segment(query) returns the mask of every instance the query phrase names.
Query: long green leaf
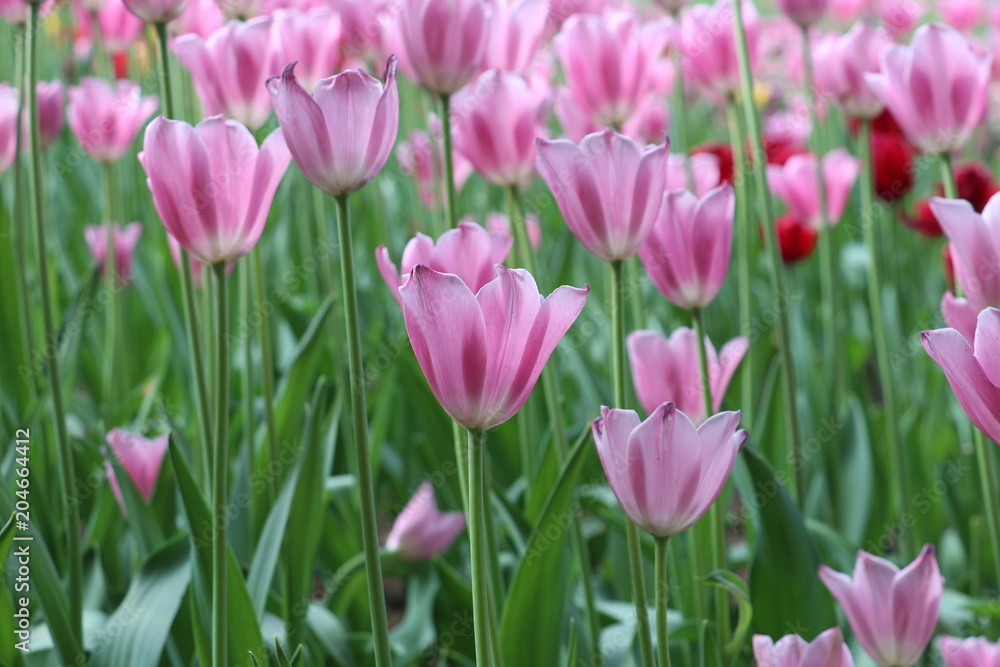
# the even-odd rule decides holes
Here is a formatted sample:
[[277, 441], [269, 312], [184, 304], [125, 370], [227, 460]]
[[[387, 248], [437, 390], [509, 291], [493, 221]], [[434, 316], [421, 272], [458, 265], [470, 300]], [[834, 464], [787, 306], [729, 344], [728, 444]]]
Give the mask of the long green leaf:
[[268, 593], [279, 558], [291, 507], [293, 495], [302, 465], [300, 460], [286, 480], [283, 488], [264, 525], [248, 574], [247, 585], [253, 604], [254, 611], [258, 618], [263, 618]]
[[738, 605], [739, 613], [737, 626], [729, 642], [725, 648], [726, 653], [730, 655], [737, 654], [743, 645], [743, 641], [750, 628], [753, 615], [753, 608], [750, 598], [748, 586], [744, 580], [731, 571], [718, 570], [699, 578], [707, 584], [720, 587], [724, 589], [736, 599]]

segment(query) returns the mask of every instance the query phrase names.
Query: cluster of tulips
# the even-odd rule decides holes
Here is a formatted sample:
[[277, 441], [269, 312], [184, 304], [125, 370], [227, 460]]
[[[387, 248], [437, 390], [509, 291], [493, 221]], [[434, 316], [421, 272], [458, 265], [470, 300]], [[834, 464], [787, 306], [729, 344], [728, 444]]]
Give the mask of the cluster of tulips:
[[[807, 466], [792, 323], [788, 266], [819, 254], [821, 334], [808, 362], [829, 384], [823, 410], [842, 411], [849, 368], [835, 231], [856, 200], [853, 222], [863, 239], [867, 315], [883, 417], [873, 426], [892, 507], [904, 513], [912, 496], [885, 311], [890, 288], [883, 217], [948, 240], [942, 251], [952, 285], [939, 306], [947, 327], [922, 332], [922, 341], [972, 424], [988, 542], [1000, 582], [1000, 496], [988, 441], [1000, 442], [1000, 189], [984, 162], [952, 163], [971, 143], [986, 145], [1000, 13], [981, 0], [940, 0], [931, 6], [902, 0], [779, 0], [759, 13], [750, 1], [457, 0], [75, 0], [68, 15], [54, 2], [0, 0], [18, 49], [17, 84], [0, 84], [0, 172], [12, 173], [14, 200], [9, 293], [24, 320], [25, 374], [3, 382], [30, 384], [36, 433], [44, 432], [61, 477], [49, 508], [62, 515], [65, 601], [41, 606], [61, 664], [116, 664], [84, 632], [85, 588], [78, 443], [63, 375], [62, 304], [50, 257], [65, 239], [45, 192], [44, 155], [68, 127], [83, 153], [102, 167], [103, 222], [82, 229], [107, 296], [101, 351], [102, 470], [123, 518], [134, 523], [142, 550], [153, 546], [141, 525], [170, 460], [183, 499], [195, 558], [197, 656], [181, 656], [173, 644], [147, 664], [325, 664], [291, 642], [303, 635], [287, 599], [288, 628], [264, 647], [240, 645], [230, 624], [260, 569], [244, 580], [232, 556], [231, 370], [262, 377], [263, 468], [283, 461], [276, 404], [277, 346], [266, 318], [259, 332], [260, 356], [235, 361], [231, 312], [255, 313], [277, 279], [266, 271], [259, 244], [291, 162], [315, 188], [308, 214], [295, 214], [309, 243], [337, 249], [317, 283], [340, 320], [331, 378], [346, 394], [349, 439], [370, 617], [362, 664], [394, 664], [382, 567], [386, 552], [412, 563], [439, 557], [467, 530], [468, 566], [474, 654], [446, 664], [512, 665], [528, 647], [510, 645], [497, 525], [500, 521], [488, 441], [491, 430], [516, 420], [526, 493], [549, 496], [531, 539], [568, 506], [589, 437], [624, 518], [634, 631], [633, 665], [734, 664], [752, 654], [761, 667], [847, 667], [855, 664], [841, 629], [788, 626], [802, 635], [747, 637], [746, 584], [730, 570], [727, 487], [761, 422], [780, 417], [774, 480], [801, 518], [816, 466]], [[451, 419], [460, 511], [439, 512], [433, 483], [425, 481], [380, 541], [377, 441], [372, 437], [360, 293], [377, 271], [401, 311], [407, 339], [430, 392]], [[860, 650], [881, 667], [921, 665], [937, 627], [945, 586], [932, 543], [920, 547], [909, 530], [891, 549], [897, 562], [859, 550], [852, 576], [823, 565], [814, 574], [838, 603]], [[123, 291], [132, 279], [139, 243], [170, 253], [179, 275], [191, 416], [179, 435], [132, 428], [121, 355], [146, 352], [122, 325]], [[582, 407], [591, 416], [574, 445], [555, 351], [593, 300], [590, 286], [556, 285], [555, 267], [540, 258], [558, 231], [540, 221], [545, 202], [553, 202], [575, 240], [598, 260], [584, 264], [594, 284], [608, 278], [606, 314], [596, 332], [610, 371], [601, 401]], [[378, 178], [394, 153], [404, 178], [377, 192], [378, 199], [410, 186], [430, 215], [394, 261], [395, 241], [358, 251], [351, 198]], [[584, 518], [571, 512], [563, 525], [582, 581], [581, 626], [559, 664], [608, 663]], [[91, 70], [73, 85], [38, 80], [47, 18], [72, 21], [73, 64]], [[137, 140], [138, 160], [165, 236], [129, 219], [120, 187]], [[950, 667], [1000, 666], [1000, 647], [984, 637], [942, 637], [933, 651]], [[705, 317], [725, 285], [731, 263], [742, 333], [716, 350]], [[509, 213], [462, 219], [461, 193], [473, 174], [507, 198]], [[729, 140], [693, 144], [693, 101], [725, 113]], [[692, 586], [681, 598], [685, 620], [710, 629], [700, 643], [669, 637], [673, 590]], [[398, 142], [402, 96], [438, 110]], [[538, 452], [549, 452], [567, 487], [531, 488]], [[268, 526], [288, 522], [292, 492], [270, 487]], [[905, 208], [927, 165], [941, 173], [937, 191]], [[775, 300], [766, 337], [752, 328], [760, 289]], [[194, 85], [202, 120], [188, 124], [177, 93]], [[666, 309], [689, 322], [666, 335], [649, 328]], [[244, 379], [242, 422], [257, 420], [254, 391]], [[194, 530], [199, 502], [211, 519], [207, 549]], [[723, 410], [728, 385], [740, 373], [740, 410]], [[155, 69], [158, 97], [126, 77]], [[650, 611], [645, 556], [652, 542], [655, 613]], [[258, 605], [261, 616], [279, 556], [275, 546]], [[758, 402], [765, 383], [778, 387], [777, 409]], [[510, 588], [536, 564], [525, 549]], [[326, 199], [333, 198], [336, 241], [326, 228]], [[760, 366], [762, 348], [778, 360], [769, 374]], [[309, 411], [330, 398], [318, 387]], [[399, 240], [402, 224], [381, 219]], [[539, 176], [545, 193], [528, 197]]]

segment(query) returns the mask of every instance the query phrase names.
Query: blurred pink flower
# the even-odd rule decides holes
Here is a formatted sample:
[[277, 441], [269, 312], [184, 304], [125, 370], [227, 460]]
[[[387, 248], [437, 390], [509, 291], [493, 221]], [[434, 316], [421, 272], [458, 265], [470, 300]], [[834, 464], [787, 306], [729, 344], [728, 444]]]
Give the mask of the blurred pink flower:
[[549, 12], [549, 0], [491, 0], [491, 15], [489, 20], [487, 46], [482, 65], [483, 70], [492, 69], [523, 73], [534, 58], [544, 32]]
[[959, 31], [966, 31], [976, 28], [985, 23], [987, 16], [987, 3], [983, 0], [938, 0], [938, 9], [944, 21]]
[[312, 92], [320, 81], [333, 75], [340, 70], [342, 60], [341, 41], [341, 21], [338, 15], [327, 7], [304, 12], [297, 10], [276, 10], [272, 16], [272, 25], [276, 34], [277, 62], [283, 67], [295, 61], [298, 80], [306, 91]]
[[0, 174], [9, 169], [15, 160], [17, 149], [17, 139], [19, 103], [19, 91], [8, 83], [0, 81]]
[[819, 89], [830, 96], [851, 116], [868, 119], [876, 117], [883, 109], [882, 101], [869, 85], [865, 75], [871, 73], [876, 74], [880, 72], [882, 55], [892, 45], [884, 30], [870, 26], [866, 21], [858, 21], [845, 35], [820, 41], [813, 50], [816, 69], [816, 82]]
[[489, 35], [488, 29], [489, 9], [484, 0], [403, 0], [397, 21], [402, 51], [398, 56], [407, 63], [405, 68], [416, 76], [418, 83], [433, 93], [448, 95], [456, 92], [467, 83], [478, 70], [483, 59]]
[[69, 88], [68, 123], [74, 135], [89, 155], [100, 162], [114, 162], [122, 158], [131, 146], [139, 130], [156, 108], [159, 100], [155, 97], [142, 97], [139, 84], [128, 80], [119, 80], [114, 83], [96, 77], [86, 76], [80, 80], [80, 85]]
[[463, 511], [442, 513], [438, 510], [432, 485], [428, 481], [424, 481], [394, 522], [386, 540], [385, 547], [388, 552], [398, 553], [401, 559], [408, 561], [427, 560], [445, 551], [466, 526], [466, 520]]
[[[143, 232], [141, 223], [135, 221], [125, 226], [113, 225], [113, 238], [115, 257], [115, 266], [116, 280], [121, 286], [130, 282], [132, 273], [132, 262], [136, 245]], [[107, 228], [104, 224], [87, 225], [84, 230], [84, 237], [92, 256], [100, 267], [102, 276], [106, 279], [107, 271]]]
[[[767, 172], [768, 183], [771, 189], [797, 217], [811, 224], [818, 230], [821, 226], [816, 157], [810, 153], [791, 156], [783, 165], [769, 165]], [[843, 213], [860, 170], [860, 162], [843, 148], [837, 148], [824, 155], [818, 166], [822, 170], [826, 196], [826, 222], [831, 226], [838, 223]]]
[[[511, 226], [509, 217], [502, 213], [494, 212], [487, 215], [486, 228], [489, 232], [499, 233], [505, 236], [512, 236]], [[541, 230], [539, 221], [536, 215], [530, 213], [525, 216], [526, 229], [529, 242], [534, 249], [538, 250], [541, 244]]]
[[854, 662], [844, 641], [840, 628], [834, 627], [819, 634], [812, 642], [808, 642], [798, 635], [792, 634], [786, 635], [776, 642], [764, 635], [753, 635], [753, 651], [758, 667], [854, 667]]
[[[37, 92], [40, 142], [43, 149], [48, 148], [60, 135], [63, 128], [65, 109], [65, 97], [63, 83], [57, 79], [50, 82], [39, 81], [36, 88]], [[26, 112], [23, 119], [23, 136], [28, 137], [28, 120]]]
[[[142, 497], [147, 503], [151, 500], [162, 464], [169, 442], [169, 434], [165, 434], [149, 440], [140, 434], [116, 428], [107, 433], [106, 439], [114, 456], [122, 466]], [[116, 479], [111, 474], [112, 489], [124, 511], [124, 505]]]
[[938, 643], [940, 652], [946, 667], [1000, 667], [1000, 644], [990, 641], [983, 636], [963, 639], [947, 636], [943, 636]]
[[720, 161], [717, 156], [709, 153], [697, 153], [689, 157], [682, 154], [673, 154], [669, 155], [666, 187], [667, 191], [683, 189], [691, 189], [688, 180], [688, 162], [690, 162], [690, 170], [694, 183], [693, 192], [700, 198], [722, 183], [720, 171]]
[[777, 7], [793, 22], [802, 27], [807, 27], [813, 25], [822, 18], [828, 8], [829, 0], [776, 0]]
[[183, 35], [191, 33], [203, 39], [207, 39], [213, 32], [222, 27], [225, 22], [224, 14], [214, 0], [189, 0], [181, 14], [168, 25], [169, 32], [173, 35]]
[[150, 23], [166, 23], [178, 17], [184, 9], [189, 0], [123, 0], [128, 10], [141, 20]]
[[[740, 83], [733, 24], [733, 14], [731, 0], [717, 0], [714, 4], [700, 4], [687, 7], [682, 13], [680, 37], [683, 56], [684, 74], [687, 80], [721, 95], [732, 94], [739, 91]], [[748, 0], [743, 0], [743, 19], [752, 67], [756, 60], [756, 47], [758, 32], [758, 16], [753, 3]]]

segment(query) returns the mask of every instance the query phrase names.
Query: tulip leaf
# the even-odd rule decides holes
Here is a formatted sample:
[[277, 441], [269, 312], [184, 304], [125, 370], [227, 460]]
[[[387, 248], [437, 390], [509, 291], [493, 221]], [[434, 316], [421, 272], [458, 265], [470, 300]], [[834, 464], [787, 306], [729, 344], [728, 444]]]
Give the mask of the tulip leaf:
[[575, 483], [583, 464], [591, 429], [584, 429], [568, 456], [529, 537], [524, 554], [514, 575], [502, 613], [500, 633], [505, 663], [511, 665], [554, 665], [559, 663], [561, 629], [565, 618], [567, 571], [565, 564], [565, 545], [573, 518], [572, 502]]
[[13, 546], [15, 532], [14, 531], [14, 513], [12, 513], [9, 519], [0, 531], [0, 576], [4, 573], [6, 564]]
[[738, 606], [738, 621], [737, 626], [730, 641], [725, 648], [725, 652], [729, 655], [735, 655], [740, 651], [745, 637], [750, 628], [753, 615], [753, 610], [748, 587], [745, 581], [731, 571], [718, 570], [699, 578], [706, 584], [723, 588], [736, 599]]
[[[851, 394], [847, 399], [847, 437], [841, 439], [836, 451], [842, 457], [840, 481], [836, 494], [840, 505], [840, 530], [851, 543], [858, 544], [862, 542], [867, 528], [872, 507], [872, 498], [876, 485], [874, 481], [874, 466], [865, 413], [857, 397]], [[833, 432], [831, 438], [835, 435], [841, 424], [822, 426]]]

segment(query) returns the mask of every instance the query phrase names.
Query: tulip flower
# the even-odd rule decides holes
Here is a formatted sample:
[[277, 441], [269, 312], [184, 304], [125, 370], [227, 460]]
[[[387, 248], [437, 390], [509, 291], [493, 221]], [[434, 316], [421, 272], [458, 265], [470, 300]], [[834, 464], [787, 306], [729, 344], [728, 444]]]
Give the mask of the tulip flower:
[[268, 77], [278, 72], [285, 63], [280, 63], [280, 53], [270, 17], [261, 17], [245, 22], [232, 21], [204, 39], [196, 34], [187, 34], [173, 40], [173, 48], [183, 66], [189, 70], [202, 105], [204, 115], [211, 116], [220, 114], [238, 121], [254, 131], [263, 126], [271, 112], [271, 97], [265, 84]]
[[87, 76], [82, 78], [80, 84], [69, 89], [68, 124], [76, 138], [91, 157], [101, 162], [116, 162], [128, 151], [140, 128], [156, 108], [158, 101], [156, 97], [141, 97], [139, 84], [124, 79], [113, 83], [94, 77]]
[[938, 0], [937, 8], [945, 22], [957, 30], [964, 32], [971, 30], [983, 24], [986, 18], [987, 3], [983, 0]]
[[179, 36], [189, 34], [194, 34], [204, 40], [225, 24], [225, 17], [215, 0], [189, 0], [181, 14], [167, 25], [170, 34]]
[[187, 252], [205, 264], [231, 263], [250, 252], [262, 233], [274, 194], [291, 158], [280, 129], [271, 133], [259, 148], [250, 131], [238, 122], [214, 115], [195, 126], [161, 117], [154, 120], [146, 130], [143, 150], [138, 157], [145, 170], [155, 206], [167, 230]]
[[0, 86], [0, 174], [9, 169], [15, 160], [17, 149], [17, 127], [19, 108], [19, 91], [4, 81]]
[[733, 152], [731, 144], [727, 142], [710, 142], [701, 144], [691, 150], [692, 157], [704, 154], [713, 156], [718, 160], [719, 174], [719, 184], [733, 182], [734, 164]]
[[926, 237], [937, 237], [943, 235], [944, 233], [930, 206], [931, 198], [921, 198], [914, 203], [914, 215], [904, 214], [901, 217], [901, 222]]
[[[693, 82], [721, 95], [737, 94], [740, 88], [737, 52], [734, 35], [731, 0], [717, 0], [713, 5], [699, 4], [690, 6], [682, 12], [680, 36], [680, 48], [683, 55], [684, 73], [685, 80]], [[744, 0], [742, 14], [751, 64], [755, 61], [758, 26], [757, 12], [751, 2]]]
[[372, 179], [384, 166], [397, 136], [399, 107], [395, 76], [395, 58], [390, 58], [386, 66], [384, 83], [359, 70], [349, 70], [321, 81], [311, 95], [300, 85], [294, 73], [295, 63], [286, 66], [281, 76], [267, 79], [267, 88], [274, 101], [275, 111], [294, 160], [304, 174], [316, 187], [333, 196], [345, 195], [357, 191]]
[[[106, 440], [115, 457], [123, 467], [143, 499], [148, 503], [152, 497], [156, 483], [169, 442], [169, 434], [165, 434], [149, 440], [140, 434], [116, 428], [107, 433]], [[120, 498], [120, 488], [116, 494]], [[112, 488], [118, 485], [116, 480]]]
[[259, 15], [263, 8], [264, 0], [216, 0], [219, 7], [228, 18], [244, 21], [250, 19]]
[[15, 26], [22, 25], [27, 22], [29, 14], [29, 5], [23, 0], [0, 0], [0, 18]]
[[886, 28], [894, 39], [903, 39], [919, 23], [923, 12], [922, 4], [909, 0], [879, 0], [875, 5], [875, 14], [880, 23]]
[[639, 250], [640, 259], [654, 284], [671, 303], [686, 309], [698, 309], [706, 307], [718, 293], [725, 279], [731, 256], [735, 199], [732, 188], [728, 183], [715, 188], [700, 198], [686, 190], [674, 190], [664, 195], [659, 213], [645, 243]]
[[610, 485], [625, 515], [640, 528], [656, 537], [674, 536], [693, 526], [709, 509], [724, 487], [747, 435], [746, 430], [738, 430], [740, 412], [725, 412], [715, 415], [698, 427], [672, 403], [660, 404], [644, 422], [634, 411], [602, 407], [602, 416], [593, 423], [593, 435], [601, 462]]
[[568, 87], [574, 101], [594, 122], [603, 127], [620, 128], [630, 119], [640, 104], [652, 90], [654, 65], [665, 49], [669, 36], [666, 23], [656, 22], [641, 26], [637, 15], [625, 12], [616, 12], [606, 16], [579, 14], [570, 17], [565, 23], [555, 41], [555, 48], [561, 61]]
[[547, 105], [538, 103], [521, 75], [491, 70], [483, 74], [453, 97], [451, 109], [456, 129], [455, 141], [457, 150], [465, 156], [480, 175], [489, 182], [501, 186], [522, 185], [528, 182], [533, 174], [536, 154], [535, 140], [543, 131]]
[[[641, 144], [657, 144], [663, 141], [669, 121], [669, 110], [655, 91], [639, 102], [629, 118], [621, 125], [621, 133], [632, 138]], [[563, 86], [556, 89], [554, 96], [554, 112], [566, 137], [575, 142], [580, 142], [586, 135], [605, 130], [606, 126], [595, 120], [577, 103], [569, 89]]]
[[[134, 222], [126, 226], [113, 225], [113, 235], [116, 279], [122, 285], [127, 284], [131, 278], [131, 268], [135, 247], [142, 234], [142, 225], [138, 222]], [[106, 279], [107, 269], [106, 260], [108, 246], [107, 239], [107, 227], [103, 225], [87, 225], [84, 230], [84, 237], [92, 256], [101, 268], [102, 275]]]
[[282, 67], [290, 63], [296, 63], [298, 81], [308, 92], [312, 92], [320, 81], [333, 75], [341, 69], [342, 56], [341, 47], [341, 20], [338, 14], [326, 7], [305, 12], [294, 10], [278, 10], [272, 16], [279, 56], [278, 61]]
[[859, 21], [844, 35], [819, 42], [815, 48], [814, 58], [817, 78], [816, 84], [824, 93], [832, 97], [850, 116], [867, 119], [876, 117], [883, 110], [883, 103], [869, 85], [866, 76], [880, 72], [882, 55], [892, 43], [884, 30], [872, 26], [865, 21]]
[[[60, 135], [63, 129], [64, 113], [64, 88], [62, 82], [57, 79], [50, 82], [40, 81], [37, 85], [38, 114], [40, 143], [43, 149], [48, 148]], [[28, 137], [28, 125], [27, 112], [23, 117], [22, 136]]]
[[[767, 168], [768, 183], [774, 193], [800, 218], [810, 223], [817, 229], [821, 228], [822, 217], [820, 213], [816, 157], [811, 154], [791, 156], [783, 166], [772, 165]], [[838, 222], [848, 202], [849, 196], [860, 170], [860, 163], [843, 148], [837, 148], [824, 155], [820, 162], [826, 193], [826, 223], [832, 226]]]
[[912, 189], [914, 184], [913, 149], [905, 140], [892, 134], [884, 132], [873, 132], [871, 136], [871, 149], [874, 187], [875, 192], [883, 201], [894, 202], [904, 198]]
[[[969, 201], [975, 211], [982, 212], [993, 195], [1000, 191], [1000, 187], [994, 179], [991, 169], [979, 161], [974, 161], [956, 167], [954, 172], [956, 188], [959, 198]], [[943, 188], [939, 188], [939, 192], [943, 195]]]
[[823, 565], [819, 570], [820, 578], [841, 606], [861, 646], [880, 667], [910, 667], [918, 661], [930, 641], [937, 622], [939, 607], [944, 588], [944, 579], [939, 572], [933, 545], [926, 545], [916, 560], [901, 570], [891, 562], [862, 551], [858, 552], [853, 576], [837, 572]]
[[489, 36], [488, 27], [489, 10], [484, 0], [403, 0], [397, 21], [402, 47], [401, 55], [421, 85], [432, 92], [444, 95], [453, 94], [465, 85], [479, 69], [485, 53]]
[[947, 667], [1000, 667], [1000, 644], [990, 641], [984, 637], [978, 637], [963, 639], [945, 636], [940, 639], [938, 644], [941, 655]]
[[776, 0], [777, 6], [787, 18], [800, 27], [806, 28], [816, 23], [822, 18], [828, 7], [829, 0]]
[[398, 553], [401, 559], [407, 561], [419, 561], [429, 559], [445, 551], [465, 528], [466, 520], [464, 512], [450, 512], [442, 513], [438, 510], [432, 485], [428, 481], [424, 481], [394, 522], [386, 540], [385, 546], [387, 551]]
[[606, 130], [586, 136], [578, 145], [566, 140], [538, 140], [537, 169], [549, 187], [571, 231], [590, 252], [606, 261], [618, 261], [632, 256], [646, 240], [660, 210], [666, 178], [669, 143], [643, 149], [628, 137]]
[[[511, 236], [511, 226], [509, 217], [502, 213], [493, 212], [487, 215], [486, 226], [487, 231], [501, 234], [505, 236]], [[525, 222], [528, 239], [533, 249], [537, 251], [541, 244], [541, 230], [539, 221], [537, 216], [529, 213], [525, 217]]]
[[114, 55], [122, 54], [137, 40], [144, 26], [143, 21], [135, 16], [122, 0], [106, 0], [99, 3], [88, 3], [91, 7], [85, 7], [83, 3], [77, 4], [75, 15], [78, 29], [82, 36], [92, 42], [92, 16], [96, 15], [101, 40], [107, 53]]
[[776, 232], [780, 253], [784, 264], [792, 264], [803, 260], [809, 257], [815, 248], [818, 235], [816, 228], [798, 217], [794, 212], [788, 212], [776, 220]]
[[441, 273], [453, 274], [459, 277], [473, 293], [478, 293], [482, 287], [496, 278], [495, 266], [505, 261], [514, 242], [510, 235], [488, 231], [474, 222], [462, 222], [458, 227], [444, 232], [436, 243], [429, 237], [420, 233], [408, 242], [404, 249], [399, 271], [392, 262], [385, 244], [376, 249], [376, 260], [379, 270], [397, 301], [403, 307], [399, 289], [408, 279], [413, 268], [419, 264]]
[[549, 12], [549, 0], [493, 0], [491, 8], [486, 49], [482, 64], [483, 68], [522, 73], [526, 70], [534, 57], [542, 38]]
[[544, 300], [538, 292], [534, 279], [527, 271], [496, 266], [497, 277], [475, 293], [458, 275], [440, 273], [423, 265], [416, 265], [403, 286], [399, 288], [408, 335], [418, 361], [436, 398], [448, 414], [460, 424], [470, 430], [486, 430], [502, 424], [514, 416], [525, 403], [556, 345], [577, 318], [585, 303], [589, 288], [560, 287]]
[[[662, 403], [672, 402], [698, 426], [707, 418], [698, 358], [698, 349], [695, 330], [680, 326], [667, 338], [655, 331], [635, 331], [628, 335], [627, 344], [636, 394], [644, 410], [650, 414]], [[719, 411], [727, 387], [749, 346], [749, 338], [739, 337], [727, 342], [718, 354], [706, 336], [705, 341], [712, 398], [713, 412]]]
[[697, 153], [688, 157], [682, 154], [673, 154], [669, 155], [666, 190], [681, 190], [688, 189], [688, 170], [690, 169], [694, 186], [693, 191], [697, 196], [701, 197], [724, 182], [720, 173], [720, 159], [712, 153]]
[[148, 23], [167, 23], [178, 17], [184, 10], [188, 0], [123, 0], [126, 7], [138, 18]]
[[918, 29], [909, 46], [892, 46], [883, 53], [880, 73], [867, 73], [865, 78], [871, 88], [891, 112], [911, 142], [925, 152], [933, 154], [945, 154], [962, 147], [982, 118], [986, 107], [987, 90], [991, 74], [991, 55], [977, 55], [965, 37], [951, 28], [937, 24], [925, 24]]
[[816, 637], [812, 642], [808, 642], [798, 635], [790, 634], [783, 637], [776, 643], [768, 636], [753, 635], [753, 651], [758, 667], [854, 667], [854, 662], [842, 636], [840, 629], [835, 627], [825, 631]]

